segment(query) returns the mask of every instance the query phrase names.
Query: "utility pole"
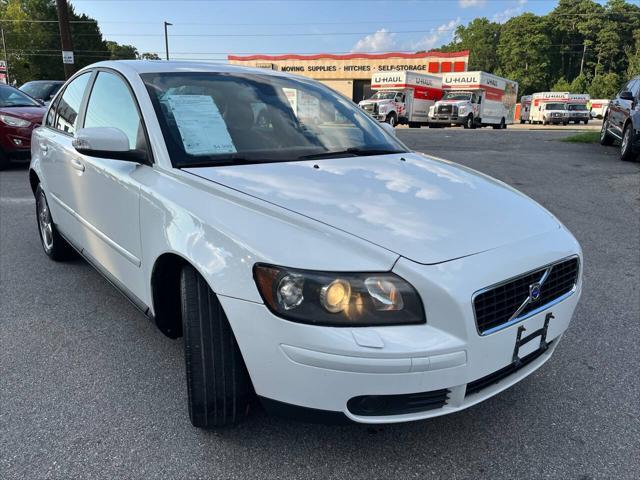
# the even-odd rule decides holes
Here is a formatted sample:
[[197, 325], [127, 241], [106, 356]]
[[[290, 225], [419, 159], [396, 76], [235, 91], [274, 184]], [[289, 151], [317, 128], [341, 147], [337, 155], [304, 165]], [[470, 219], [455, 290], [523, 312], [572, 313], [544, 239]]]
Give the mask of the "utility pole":
[[169, 58], [169, 53], [168, 38], [168, 34], [167, 27], [172, 25], [173, 24], [166, 21], [164, 21], [164, 31], [165, 43], [166, 59], [168, 62]]
[[75, 72], [72, 37], [71, 36], [68, 14], [68, 9], [67, 0], [56, 0], [57, 11], [58, 15], [60, 35], [61, 38], [62, 54], [65, 76], [68, 80]]
[[584, 74], [583, 73], [583, 70], [586, 52], [587, 48], [587, 44], [586, 39], [584, 44], [580, 68], [580, 75]]
[[3, 26], [0, 26], [0, 30], [4, 55], [5, 67], [5, 76], [6, 82], [9, 86], [10, 84], [9, 71], [9, 66], [7, 53], [5, 39]]

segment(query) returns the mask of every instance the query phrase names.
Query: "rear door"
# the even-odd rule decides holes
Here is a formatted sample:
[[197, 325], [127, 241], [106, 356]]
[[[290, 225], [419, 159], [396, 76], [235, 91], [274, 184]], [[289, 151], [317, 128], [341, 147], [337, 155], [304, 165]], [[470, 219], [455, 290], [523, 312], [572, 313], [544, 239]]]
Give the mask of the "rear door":
[[640, 81], [635, 79], [633, 79], [624, 86], [615, 99], [610, 102], [609, 115], [609, 125], [611, 133], [621, 138], [622, 136], [622, 131], [624, 123], [630, 114], [633, 102], [630, 100], [624, 100], [620, 98], [620, 94], [625, 91], [635, 92]]
[[44, 128], [38, 129], [38, 136], [33, 138], [37, 143], [34, 147], [39, 155], [44, 175], [43, 181], [53, 219], [60, 231], [75, 244], [80, 247], [81, 228], [77, 215], [77, 205], [81, 203], [79, 187], [80, 175], [76, 161], [78, 155], [72, 145], [73, 135], [77, 127], [83, 102], [92, 73], [85, 72], [74, 79], [68, 84], [49, 109], [45, 118]]

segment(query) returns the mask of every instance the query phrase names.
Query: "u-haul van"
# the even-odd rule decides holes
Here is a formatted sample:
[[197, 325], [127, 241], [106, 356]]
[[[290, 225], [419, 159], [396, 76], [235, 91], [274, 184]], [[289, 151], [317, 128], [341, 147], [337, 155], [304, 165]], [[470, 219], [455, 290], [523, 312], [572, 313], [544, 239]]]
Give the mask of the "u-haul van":
[[532, 95], [531, 112], [530, 111], [529, 123], [533, 124], [537, 123], [548, 124], [560, 124], [567, 125], [569, 120], [569, 113], [567, 107], [569, 100], [569, 92], [537, 92]]
[[602, 119], [607, 108], [609, 103], [609, 99], [591, 99], [590, 102], [589, 107], [591, 118], [595, 118]]
[[408, 124], [410, 128], [417, 128], [428, 123], [428, 109], [443, 96], [442, 77], [410, 71], [393, 71], [391, 72], [377, 72], [372, 76], [371, 88], [376, 93], [370, 98], [360, 102], [358, 105], [379, 121], [386, 122], [393, 126], [397, 124]]
[[588, 104], [590, 100], [590, 96], [587, 94], [569, 94], [567, 107], [569, 114], [568, 121], [571, 122], [588, 124], [590, 117]]
[[530, 120], [531, 107], [532, 97], [531, 95], [526, 95], [521, 97], [520, 105], [520, 117], [519, 119], [521, 124], [523, 124]]
[[429, 118], [430, 126], [439, 126], [462, 125], [466, 128], [474, 128], [478, 126], [492, 126], [496, 128], [506, 128], [506, 125], [513, 123], [517, 101], [518, 83], [514, 81], [484, 72], [467, 72], [445, 73], [443, 77], [443, 88], [445, 92], [443, 98], [434, 105], [430, 112]]

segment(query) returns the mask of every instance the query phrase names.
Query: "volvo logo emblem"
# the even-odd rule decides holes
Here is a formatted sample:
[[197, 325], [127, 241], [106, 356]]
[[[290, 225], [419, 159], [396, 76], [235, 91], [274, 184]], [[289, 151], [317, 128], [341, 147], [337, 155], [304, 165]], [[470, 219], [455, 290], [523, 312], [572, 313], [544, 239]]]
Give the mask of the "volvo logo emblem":
[[530, 300], [531, 302], [535, 302], [540, 299], [541, 293], [541, 284], [538, 282], [535, 283], [530, 285], [529, 288], [529, 294]]

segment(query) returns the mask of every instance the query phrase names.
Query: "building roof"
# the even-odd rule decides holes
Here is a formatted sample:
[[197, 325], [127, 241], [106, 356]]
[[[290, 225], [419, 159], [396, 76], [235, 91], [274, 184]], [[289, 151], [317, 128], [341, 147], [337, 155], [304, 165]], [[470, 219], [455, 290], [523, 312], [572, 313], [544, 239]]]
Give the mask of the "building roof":
[[436, 51], [415, 53], [397, 52], [375, 53], [322, 54], [308, 54], [262, 55], [229, 55], [227, 60], [242, 61], [264, 60], [269, 61], [296, 60], [320, 60], [324, 59], [339, 60], [364, 59], [379, 59], [398, 58], [407, 59], [430, 58], [455, 58], [469, 55], [469, 50], [454, 52], [440, 52]]

